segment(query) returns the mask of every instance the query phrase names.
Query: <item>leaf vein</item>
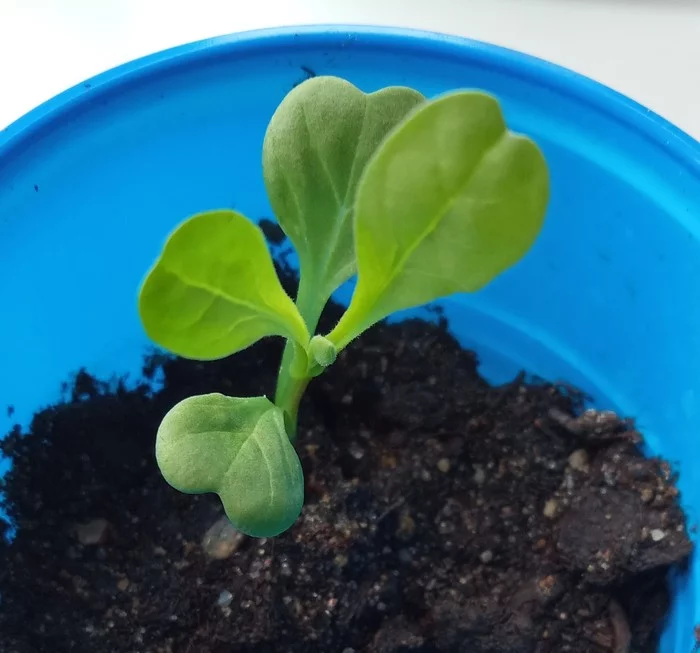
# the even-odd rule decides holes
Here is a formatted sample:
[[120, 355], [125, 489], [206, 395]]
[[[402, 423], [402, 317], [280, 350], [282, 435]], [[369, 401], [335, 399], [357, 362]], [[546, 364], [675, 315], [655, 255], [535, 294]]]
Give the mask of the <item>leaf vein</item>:
[[269, 489], [269, 502], [270, 506], [274, 506], [275, 491], [271, 472], [272, 464], [268, 456], [258, 440], [259, 433], [258, 428], [263, 417], [257, 423], [251, 438], [256, 446], [257, 446], [264, 461], [268, 479]]
[[435, 231], [445, 216], [464, 191], [470, 184], [485, 158], [503, 141], [509, 137], [508, 131], [504, 129], [502, 133], [483, 151], [477, 162], [469, 173], [450, 196], [446, 200], [425, 228], [405, 250], [386, 278], [380, 289], [375, 295], [374, 306], [379, 302], [382, 296], [398, 275], [414, 252], [431, 233]]
[[306, 112], [305, 105], [301, 104], [301, 111], [305, 128], [311, 148], [318, 162], [321, 169], [327, 177], [328, 182], [337, 204], [339, 207], [343, 205], [339, 192], [335, 185], [335, 181], [323, 157], [319, 153], [315, 145], [313, 134], [310, 128]]
[[[293, 330], [289, 328], [289, 325], [281, 321], [278, 312], [267, 310], [265, 304], [254, 304], [250, 302], [230, 295], [203, 282], [197, 282], [178, 271], [170, 268], [161, 261], [160, 264], [164, 271], [175, 277], [185, 285], [200, 290], [207, 292], [216, 297], [230, 303], [247, 308], [253, 314], [261, 314], [265, 316], [274, 324], [279, 326], [281, 331], [280, 335], [288, 337], [293, 337]], [[202, 316], [213, 306], [213, 301], [202, 314]]]
[[[306, 251], [310, 252], [308, 234], [306, 230], [306, 223], [300, 201], [293, 184], [288, 179], [285, 167], [281, 164], [279, 153], [275, 147], [272, 151], [277, 163], [278, 170], [287, 190], [295, 205], [297, 218], [296, 223], [301, 225], [301, 229], [296, 232], [303, 242], [306, 247]], [[296, 221], [292, 220], [289, 224], [294, 225]], [[288, 234], [293, 240], [293, 234]], [[283, 222], [279, 223], [285, 228]], [[284, 218], [284, 216], [278, 216], [278, 218]]]

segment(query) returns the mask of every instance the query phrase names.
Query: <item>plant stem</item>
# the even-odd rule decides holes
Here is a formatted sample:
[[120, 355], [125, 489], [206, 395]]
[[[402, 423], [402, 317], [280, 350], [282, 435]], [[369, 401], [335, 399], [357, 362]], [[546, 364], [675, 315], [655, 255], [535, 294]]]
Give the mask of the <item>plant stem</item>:
[[[295, 378], [291, 374], [291, 368], [295, 353], [295, 344], [288, 341], [284, 350], [278, 375], [275, 399], [275, 404], [284, 410], [288, 435], [292, 443], [296, 438], [298, 409], [304, 393], [312, 377]], [[314, 335], [319, 319], [327, 300], [320, 299], [314, 288], [305, 283], [303, 274], [300, 279], [296, 303], [300, 313], [305, 321], [310, 335]]]
[[296, 441], [298, 411], [301, 400], [311, 378], [295, 379], [290, 377], [290, 381], [285, 387], [285, 393], [282, 397], [276, 396], [276, 404], [284, 410], [285, 416], [285, 424], [287, 428], [287, 433], [291, 442]]
[[342, 316], [340, 320], [331, 332], [325, 336], [335, 345], [339, 353], [354, 339], [376, 322], [375, 319], [366, 317], [368, 312], [366, 308], [358, 309], [358, 304], [353, 296], [349, 306]]

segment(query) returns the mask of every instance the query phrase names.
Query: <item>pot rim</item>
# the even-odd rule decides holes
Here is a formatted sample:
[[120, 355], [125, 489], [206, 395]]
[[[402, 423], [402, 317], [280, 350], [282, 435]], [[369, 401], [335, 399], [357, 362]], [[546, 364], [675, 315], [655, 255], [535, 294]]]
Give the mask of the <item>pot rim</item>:
[[153, 75], [166, 75], [174, 71], [222, 58], [241, 57], [261, 51], [289, 51], [303, 42], [305, 46], [337, 46], [411, 51], [448, 59], [468, 59], [482, 67], [524, 80], [580, 102], [631, 129], [662, 150], [695, 177], [700, 178], [700, 142], [656, 113], [624, 95], [579, 73], [530, 55], [496, 45], [461, 37], [414, 29], [352, 25], [315, 25], [270, 28], [241, 32], [198, 41], [160, 51], [117, 66], [82, 82], [39, 105], [0, 132], [0, 163], [47, 132], [72, 119], [76, 114]]

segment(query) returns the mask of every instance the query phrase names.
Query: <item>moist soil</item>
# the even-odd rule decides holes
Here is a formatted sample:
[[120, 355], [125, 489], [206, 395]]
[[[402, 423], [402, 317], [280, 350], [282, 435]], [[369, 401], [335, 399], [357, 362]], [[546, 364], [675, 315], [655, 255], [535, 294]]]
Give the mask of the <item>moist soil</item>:
[[[160, 419], [173, 404], [191, 394], [219, 391], [233, 396], [271, 393], [282, 345], [271, 339], [226, 360], [205, 364], [149, 354], [144, 378], [158, 378], [161, 390], [100, 381], [82, 371], [66, 386], [64, 401], [37, 414], [26, 434], [16, 429], [1, 445], [14, 466], [3, 482], [7, 508], [18, 529], [12, 544], [0, 543], [0, 650], [4, 653], [62, 652], [205, 653], [561, 653], [655, 652], [669, 603], [668, 570], [685, 564], [692, 548], [670, 468], [664, 461], [642, 457], [635, 425], [610, 413], [582, 411], [582, 397], [570, 388], [521, 377], [495, 388], [479, 377], [477, 358], [451, 338], [442, 318], [433, 323], [418, 321], [378, 325], [344, 351], [326, 374], [313, 382], [302, 405], [298, 445], [306, 480], [306, 505], [295, 527], [276, 539], [259, 540], [237, 535], [226, 521], [216, 497], [180, 495], [163, 481], [154, 461], [154, 438]], [[332, 305], [323, 320], [332, 324], [339, 310]]]

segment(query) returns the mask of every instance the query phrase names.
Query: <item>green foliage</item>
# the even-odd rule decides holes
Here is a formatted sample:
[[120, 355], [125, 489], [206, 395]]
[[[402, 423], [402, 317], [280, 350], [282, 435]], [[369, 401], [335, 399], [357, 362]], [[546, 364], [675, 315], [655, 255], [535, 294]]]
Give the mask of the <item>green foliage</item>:
[[218, 359], [244, 349], [265, 336], [278, 335], [305, 345], [309, 338], [304, 322], [293, 302], [283, 290], [275, 271], [263, 234], [259, 228], [240, 214], [228, 209], [196, 215], [183, 223], [171, 234], [160, 257], [146, 278], [141, 290], [139, 305], [142, 322], [149, 337], [170, 351], [187, 358], [206, 360]]
[[508, 131], [496, 100], [480, 92], [457, 92], [422, 106], [388, 138], [366, 169], [356, 196], [355, 236], [357, 253], [358, 283], [349, 309], [329, 338], [340, 349], [375, 322], [399, 310], [418, 306], [458, 292], [475, 292], [520, 259], [532, 245], [541, 229], [548, 200], [548, 170], [541, 152], [531, 140]]
[[[389, 87], [367, 95], [347, 81], [336, 77], [321, 76], [309, 80], [291, 91], [276, 110], [269, 124], [263, 144], [263, 174], [271, 204], [281, 226], [294, 245], [299, 256], [301, 270], [297, 304], [309, 330], [314, 332], [321, 312], [331, 294], [355, 273], [353, 229], [353, 213], [355, 189], [366, 163], [386, 135], [412, 109], [425, 99], [419, 92], [403, 87]], [[294, 411], [299, 399], [299, 388], [292, 380], [293, 350], [290, 345], [285, 349], [274, 400]]]
[[165, 416], [158, 431], [156, 442], [156, 459], [166, 482], [184, 493], [216, 492], [220, 497], [228, 517], [236, 528], [252, 536], [269, 537], [281, 533], [293, 524], [302, 509], [304, 493], [303, 473], [296, 452], [285, 431], [283, 411], [264, 397], [232, 398], [217, 393], [187, 398], [173, 407]]
[[[201, 214], [182, 224], [170, 237], [143, 285], [138, 306], [147, 335], [167, 350], [195, 360], [219, 358], [241, 350], [265, 336], [278, 335], [287, 340], [274, 403], [263, 397], [243, 399], [214, 394], [183, 400], [166, 415], [157, 435], [156, 458], [167, 482], [185, 492], [217, 492], [234, 526], [253, 536], [273, 536], [293, 525], [303, 503], [303, 473], [293, 446], [299, 404], [308, 383], [336, 361], [337, 354], [368, 327], [392, 313], [455, 293], [476, 291], [517, 262], [533, 244], [543, 224], [549, 193], [548, 171], [543, 156], [532, 140], [508, 131], [496, 99], [483, 93], [460, 91], [429, 101], [413, 90], [395, 86], [368, 95], [337, 77], [312, 78], [292, 91], [276, 111], [266, 132], [263, 149], [264, 176], [272, 207], [299, 254], [301, 274], [296, 306], [282, 289], [260, 230], [237, 212], [219, 211]], [[314, 335], [320, 313], [332, 292], [357, 271], [358, 280], [351, 305], [328, 336]]]
[[[366, 163], [388, 132], [412, 109], [424, 100], [421, 94], [409, 88], [390, 87], [367, 95], [347, 81], [334, 77], [318, 76], [300, 85], [289, 93], [275, 112], [268, 126], [263, 145], [263, 172], [269, 198], [280, 225], [294, 245], [299, 256], [301, 273], [301, 315], [318, 314], [332, 293], [355, 273], [355, 261], [352, 223], [355, 190]], [[314, 319], [310, 331], [316, 327]]]

